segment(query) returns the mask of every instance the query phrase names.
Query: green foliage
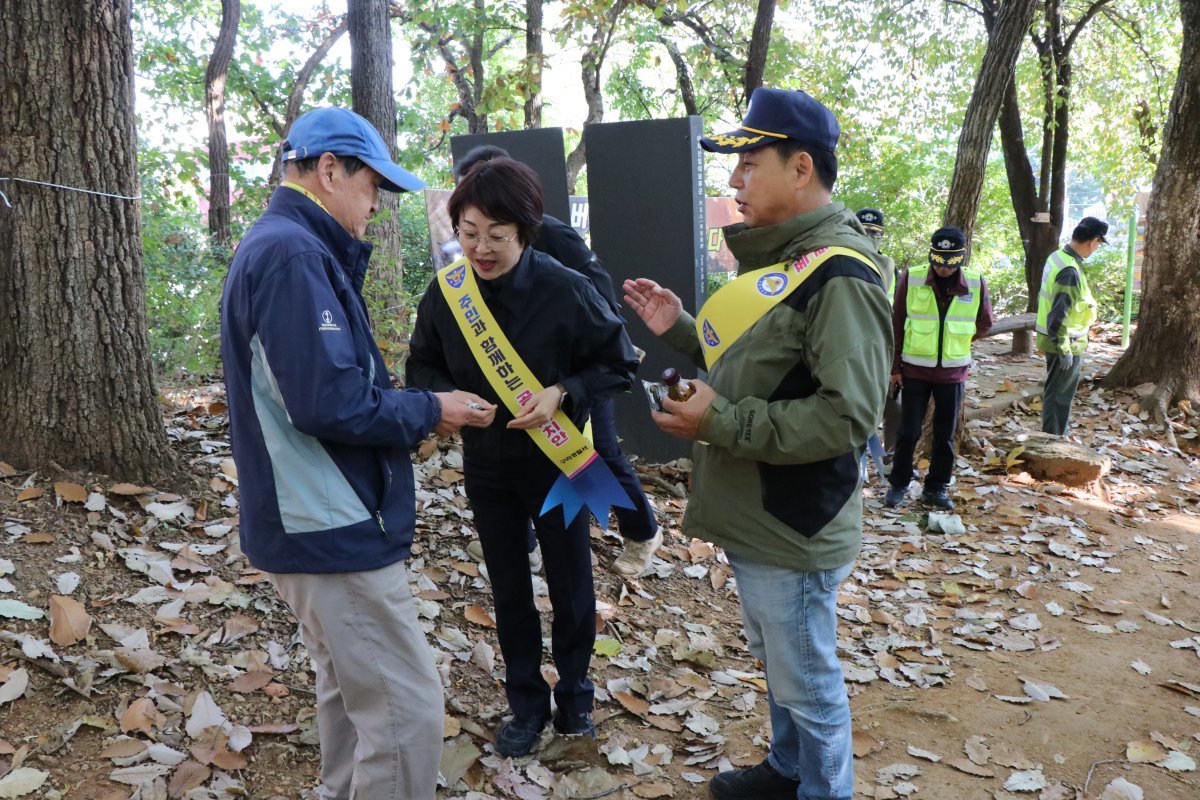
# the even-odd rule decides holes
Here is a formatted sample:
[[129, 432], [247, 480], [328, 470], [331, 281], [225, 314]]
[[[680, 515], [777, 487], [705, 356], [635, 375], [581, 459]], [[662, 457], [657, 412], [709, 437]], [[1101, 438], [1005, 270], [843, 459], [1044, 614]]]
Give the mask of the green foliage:
[[222, 281], [231, 255], [211, 241], [193, 196], [188, 192], [174, 189], [164, 177], [170, 174], [174, 162], [165, 154], [144, 144], [139, 151], [139, 170], [143, 193], [142, 237], [151, 356], [157, 372], [162, 376], [205, 375], [215, 372], [219, 361], [219, 301]]

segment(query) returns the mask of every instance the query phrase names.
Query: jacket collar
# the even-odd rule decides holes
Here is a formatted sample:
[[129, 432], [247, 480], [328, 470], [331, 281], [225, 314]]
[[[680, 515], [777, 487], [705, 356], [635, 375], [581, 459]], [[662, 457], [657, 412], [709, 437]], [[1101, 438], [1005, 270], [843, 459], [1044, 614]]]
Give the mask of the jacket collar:
[[[963, 269], [959, 267], [954, 275], [955, 281], [949, 285], [946, 294], [949, 296], [963, 296], [969, 293], [969, 289]], [[936, 294], [938, 290], [937, 276], [932, 266], [929, 266], [925, 275], [924, 285], [933, 288]]]
[[526, 245], [520, 259], [509, 273], [499, 278], [487, 281], [478, 280], [485, 301], [492, 305], [498, 302], [510, 311], [523, 311], [534, 288], [536, 265], [535, 251], [532, 246]]
[[1083, 260], [1081, 256], [1073, 250], [1069, 243], [1063, 246], [1063, 251], [1065, 252], [1073, 258], [1079, 267], [1083, 267]]
[[301, 193], [290, 188], [280, 186], [273, 192], [267, 212], [275, 213], [297, 222], [321, 241], [347, 273], [356, 291], [361, 291], [373, 245], [352, 236], [325, 210]]
[[856, 227], [856, 220], [840, 201], [832, 203], [764, 228], [749, 228], [742, 222], [723, 228], [728, 246], [738, 261], [739, 274], [803, 255], [820, 248], [837, 246], [852, 249], [875, 262], [881, 274], [891, 269], [885, 257], [880, 255], [874, 242]]

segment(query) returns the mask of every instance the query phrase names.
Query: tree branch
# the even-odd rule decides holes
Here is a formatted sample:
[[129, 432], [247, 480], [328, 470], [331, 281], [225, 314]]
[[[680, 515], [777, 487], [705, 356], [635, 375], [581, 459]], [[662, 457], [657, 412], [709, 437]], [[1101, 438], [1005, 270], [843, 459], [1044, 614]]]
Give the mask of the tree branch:
[[1069, 52], [1080, 32], [1087, 24], [1110, 0], [1096, 0], [1087, 10], [1073, 28], [1067, 38], [1064, 44], [1064, 51]]

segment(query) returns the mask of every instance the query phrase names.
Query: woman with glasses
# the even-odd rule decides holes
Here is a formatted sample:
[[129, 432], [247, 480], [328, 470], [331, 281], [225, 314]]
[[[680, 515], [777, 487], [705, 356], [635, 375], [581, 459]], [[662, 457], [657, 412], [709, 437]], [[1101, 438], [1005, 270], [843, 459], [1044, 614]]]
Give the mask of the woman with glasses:
[[[470, 269], [468, 276], [450, 266], [435, 278], [419, 304], [407, 365], [408, 385], [433, 389], [448, 386], [475, 392], [498, 407], [492, 425], [463, 432], [465, 482], [492, 587], [499, 641], [506, 668], [506, 695], [513, 717], [500, 728], [494, 748], [499, 755], [514, 757], [531, 753], [551, 715], [551, 688], [541, 674], [542, 636], [527, 553], [527, 530], [531, 519], [540, 545], [553, 613], [552, 654], [559, 678], [554, 688], [554, 726], [560, 733], [596, 735], [591, 716], [594, 687], [587, 674], [595, 633], [595, 606], [587, 511], [565, 521], [561, 506], [540, 514], [548, 492], [562, 474], [534, 439], [556, 423], [551, 419], [560, 408], [579, 431], [585, 426], [588, 406], [594, 398], [627, 389], [639, 362], [620, 319], [586, 278], [529, 246], [535, 240], [543, 213], [541, 183], [529, 166], [502, 157], [475, 165], [451, 194], [447, 209]], [[542, 388], [536, 392], [522, 391], [514, 354]], [[506, 353], [490, 326], [498, 326], [513, 353]], [[504, 404], [519, 394], [520, 411], [513, 415]], [[504, 398], [493, 388], [497, 380], [512, 393]]]

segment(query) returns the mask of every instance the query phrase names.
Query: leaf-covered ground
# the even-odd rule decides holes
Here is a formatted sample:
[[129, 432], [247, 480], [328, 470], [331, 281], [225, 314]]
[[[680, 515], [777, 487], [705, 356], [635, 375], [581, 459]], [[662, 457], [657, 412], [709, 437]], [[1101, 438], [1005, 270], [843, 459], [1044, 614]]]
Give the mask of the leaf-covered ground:
[[[878, 477], [867, 487], [865, 550], [840, 595], [840, 650], [854, 709], [856, 796], [872, 798], [1194, 798], [1200, 796], [1200, 589], [1200, 518], [1196, 423], [1190, 408], [1175, 409], [1172, 423], [1182, 451], [1168, 449], [1132, 393], [1115, 394], [1083, 383], [1073, 433], [1114, 462], [1109, 477], [1082, 490], [1034, 480], [1021, 471], [1020, 451], [991, 446], [1000, 434], [1036, 429], [1041, 361], [1004, 355], [1008, 337], [984, 344], [967, 401], [975, 407], [1016, 399], [1007, 412], [969, 423], [982, 452], [959, 459], [956, 518], [930, 519], [919, 503], [885, 512]], [[163, 396], [169, 434], [207, 491], [130, 485], [117, 476], [66, 475], [48, 463], [29, 473], [0, 464], [0, 797], [55, 797], [92, 800], [308, 796], [318, 771], [311, 670], [288, 610], [238, 551], [236, 475], [230, 457], [221, 387], [190, 386]], [[620, 540], [593, 527], [599, 615], [595, 662], [599, 742], [546, 735], [533, 757], [513, 762], [491, 754], [489, 738], [506, 707], [485, 571], [464, 550], [474, 534], [456, 445], [429, 443], [419, 453], [419, 528], [412, 570], [423, 621], [446, 683], [447, 710], [441, 798], [703, 797], [714, 771], [761, 761], [769, 735], [762, 673], [742, 645], [736, 589], [723, 554], [681, 530], [687, 464], [645, 469], [667, 538], [648, 575], [632, 583], [606, 571]], [[1089, 353], [1084, 376], [1107, 369], [1117, 350], [1102, 344]]]

